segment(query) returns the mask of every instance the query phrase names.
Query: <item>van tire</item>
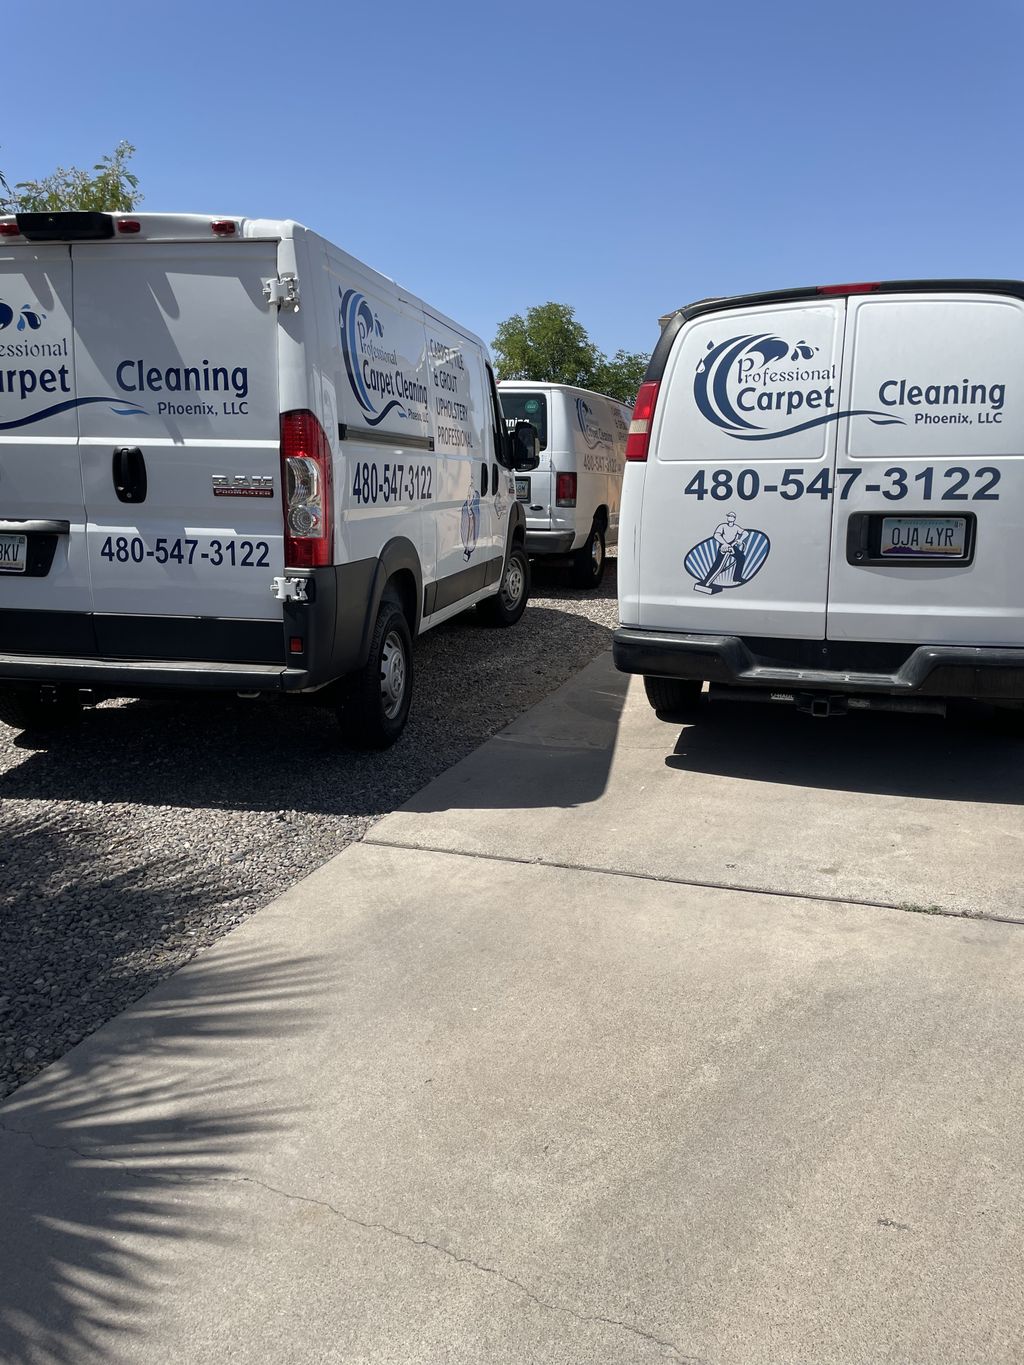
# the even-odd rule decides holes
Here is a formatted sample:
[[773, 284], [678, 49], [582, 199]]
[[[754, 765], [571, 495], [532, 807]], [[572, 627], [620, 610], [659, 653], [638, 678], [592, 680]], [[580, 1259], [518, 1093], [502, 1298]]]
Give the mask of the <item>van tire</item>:
[[80, 720], [82, 708], [77, 696], [64, 691], [48, 692], [44, 695], [39, 690], [0, 690], [0, 722], [18, 730], [29, 731], [50, 731], [68, 727]]
[[393, 596], [385, 595], [381, 600], [365, 666], [348, 679], [338, 710], [338, 717], [346, 747], [364, 750], [382, 750], [394, 744], [404, 729], [410, 709], [413, 689], [413, 663], [411, 630], [401, 605]]
[[604, 574], [606, 562], [606, 548], [603, 528], [595, 522], [586, 543], [572, 555], [572, 580], [575, 585], [582, 588], [596, 589], [600, 584]]
[[703, 688], [702, 680], [668, 678], [653, 676], [644, 676], [644, 687], [648, 701], [659, 717], [669, 719], [691, 717], [700, 704]]
[[516, 624], [523, 615], [529, 598], [530, 582], [530, 571], [529, 562], [524, 547], [516, 543], [512, 548], [504, 567], [499, 592], [479, 603], [477, 609], [481, 618], [488, 626], [504, 628]]

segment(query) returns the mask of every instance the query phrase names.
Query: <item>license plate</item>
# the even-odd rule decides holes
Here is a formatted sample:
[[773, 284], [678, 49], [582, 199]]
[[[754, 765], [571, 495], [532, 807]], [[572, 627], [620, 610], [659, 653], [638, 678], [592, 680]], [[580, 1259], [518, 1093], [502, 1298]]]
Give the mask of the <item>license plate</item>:
[[968, 548], [968, 522], [966, 517], [886, 517], [882, 519], [879, 553], [884, 558], [916, 559], [945, 561], [966, 559]]
[[25, 573], [27, 561], [27, 536], [15, 534], [0, 534], [0, 573]]
[[530, 478], [517, 477], [515, 481], [516, 487], [516, 494], [517, 500], [524, 501], [529, 501], [531, 482]]

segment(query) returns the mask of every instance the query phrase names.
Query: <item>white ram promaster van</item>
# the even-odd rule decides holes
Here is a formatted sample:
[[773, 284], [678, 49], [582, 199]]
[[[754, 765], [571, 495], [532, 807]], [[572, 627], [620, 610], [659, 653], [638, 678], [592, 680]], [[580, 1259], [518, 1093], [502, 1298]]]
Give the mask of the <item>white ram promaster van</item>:
[[574, 579], [580, 587], [598, 587], [604, 572], [606, 547], [617, 545], [623, 466], [631, 409], [605, 396], [569, 386], [505, 380], [497, 386], [509, 429], [528, 421], [538, 432], [541, 462], [533, 474], [522, 474], [516, 479], [517, 495], [526, 510], [526, 548], [531, 556], [570, 556]]
[[654, 707], [673, 712], [695, 701], [705, 679], [714, 695], [757, 695], [824, 715], [856, 707], [942, 711], [950, 697], [1024, 702], [1024, 588], [1017, 564], [1024, 500], [1024, 282], [944, 281], [838, 286], [701, 302], [668, 316], [636, 404], [627, 450], [619, 563], [620, 628], [613, 641], [618, 668], [643, 675]]
[[180, 215], [56, 213], [0, 218], [0, 717], [20, 725], [75, 713], [83, 701], [179, 688], [316, 694], [336, 707], [352, 743], [379, 748], [395, 740], [408, 715], [412, 686], [411, 638], [475, 603], [497, 625], [511, 625], [524, 611], [528, 587], [524, 516], [516, 500], [511, 465], [531, 466], [537, 455], [506, 433], [487, 352], [480, 339], [295, 222]]

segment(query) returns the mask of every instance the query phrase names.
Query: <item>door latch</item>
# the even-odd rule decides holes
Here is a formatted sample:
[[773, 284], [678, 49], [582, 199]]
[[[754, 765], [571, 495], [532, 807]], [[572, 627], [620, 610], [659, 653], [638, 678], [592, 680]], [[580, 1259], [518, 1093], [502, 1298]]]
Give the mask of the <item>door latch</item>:
[[299, 311], [299, 283], [297, 277], [294, 273], [284, 273], [278, 278], [272, 278], [263, 281], [263, 294], [268, 303], [279, 308], [289, 308], [295, 311]]
[[303, 578], [294, 578], [279, 576], [272, 579], [271, 590], [272, 594], [276, 600], [306, 602], [310, 600], [308, 594], [308, 581]]

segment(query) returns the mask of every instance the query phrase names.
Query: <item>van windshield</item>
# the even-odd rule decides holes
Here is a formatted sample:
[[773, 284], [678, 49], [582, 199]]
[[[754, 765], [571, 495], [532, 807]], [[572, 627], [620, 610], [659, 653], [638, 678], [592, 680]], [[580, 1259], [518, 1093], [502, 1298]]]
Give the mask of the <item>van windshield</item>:
[[547, 449], [547, 402], [545, 394], [522, 391], [514, 391], [500, 390], [499, 394], [502, 409], [506, 422], [507, 429], [511, 431], [518, 421], [528, 421], [538, 430], [540, 450]]

